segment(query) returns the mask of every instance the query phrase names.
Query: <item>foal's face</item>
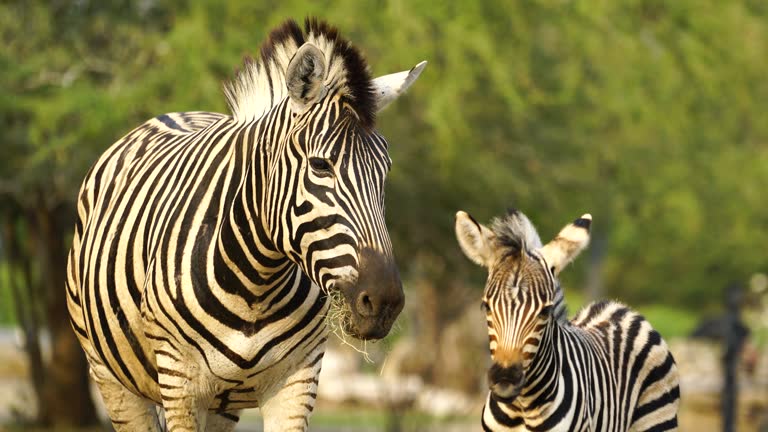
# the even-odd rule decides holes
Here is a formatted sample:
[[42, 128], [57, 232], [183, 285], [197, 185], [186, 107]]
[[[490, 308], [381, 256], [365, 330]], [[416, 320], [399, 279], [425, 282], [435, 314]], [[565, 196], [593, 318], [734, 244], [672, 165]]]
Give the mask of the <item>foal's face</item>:
[[510, 400], [517, 396], [526, 383], [526, 376], [532, 361], [536, 357], [544, 333], [551, 320], [555, 291], [557, 284], [553, 273], [548, 269], [546, 261], [537, 253], [524, 250], [507, 250], [500, 259], [490, 266], [482, 303], [486, 315], [490, 345], [490, 350], [493, 363], [488, 375], [491, 390], [499, 399]]
[[488, 275], [482, 303], [486, 316], [493, 364], [488, 374], [489, 386], [493, 396], [503, 401], [510, 402], [518, 396], [526, 384], [526, 376], [542, 344], [542, 340], [548, 328], [554, 325], [553, 313], [554, 303], [559, 285], [557, 274], [588, 244], [591, 215], [585, 215], [563, 228], [555, 239], [543, 246], [532, 224], [521, 212], [513, 211], [504, 218], [496, 219], [491, 229], [480, 224], [463, 212], [457, 213], [456, 232], [461, 248], [471, 260], [488, 269]]

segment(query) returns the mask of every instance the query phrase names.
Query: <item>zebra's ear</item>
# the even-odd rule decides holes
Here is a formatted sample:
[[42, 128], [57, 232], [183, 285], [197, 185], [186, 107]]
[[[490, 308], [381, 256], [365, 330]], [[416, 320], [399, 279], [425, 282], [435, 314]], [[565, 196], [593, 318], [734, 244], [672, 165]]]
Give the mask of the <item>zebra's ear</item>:
[[302, 112], [309, 106], [321, 99], [327, 91], [325, 87], [324, 82], [327, 72], [327, 66], [323, 52], [313, 44], [306, 43], [300, 47], [291, 60], [286, 71], [286, 83], [291, 103], [291, 107], [293, 111], [298, 113]]
[[491, 230], [475, 221], [470, 215], [462, 211], [456, 213], [455, 230], [458, 242], [463, 252], [470, 260], [483, 267], [489, 267], [492, 263], [494, 239], [495, 236]]
[[375, 112], [379, 112], [387, 106], [410, 87], [420, 75], [428, 62], [422, 61], [410, 70], [386, 75], [376, 78], [371, 82], [374, 89], [376, 100]]
[[559, 274], [589, 243], [591, 222], [592, 218], [590, 214], [584, 214], [573, 222], [564, 227], [554, 239], [540, 249], [540, 252], [552, 269], [555, 275]]

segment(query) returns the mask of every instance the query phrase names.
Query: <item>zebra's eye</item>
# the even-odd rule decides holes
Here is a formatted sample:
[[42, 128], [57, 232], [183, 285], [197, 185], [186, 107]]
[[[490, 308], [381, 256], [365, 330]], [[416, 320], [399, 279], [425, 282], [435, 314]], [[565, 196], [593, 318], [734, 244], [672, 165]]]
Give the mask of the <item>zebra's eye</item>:
[[544, 307], [543, 307], [539, 313], [540, 318], [544, 318], [548, 317], [551, 312], [552, 308], [552, 305], [548, 305]]
[[487, 302], [486, 301], [482, 301], [481, 305], [481, 309], [484, 313], [488, 314], [490, 312], [490, 308]]
[[332, 173], [332, 167], [329, 161], [325, 159], [317, 157], [313, 157], [309, 159], [309, 164], [312, 169], [316, 172], [323, 174], [328, 174]]

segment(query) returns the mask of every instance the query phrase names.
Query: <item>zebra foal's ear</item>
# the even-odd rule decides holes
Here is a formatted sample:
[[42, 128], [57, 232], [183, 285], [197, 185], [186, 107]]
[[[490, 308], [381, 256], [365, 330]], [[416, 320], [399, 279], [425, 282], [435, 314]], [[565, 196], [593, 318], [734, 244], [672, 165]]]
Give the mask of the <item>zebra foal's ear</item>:
[[376, 99], [376, 112], [381, 111], [399, 96], [405, 92], [416, 80], [426, 66], [427, 62], [424, 60], [409, 70], [382, 76], [375, 78], [372, 82]]
[[590, 214], [584, 214], [573, 222], [565, 226], [554, 239], [540, 249], [540, 252], [550, 266], [553, 267], [553, 271], [556, 275], [574, 259], [589, 244], [590, 232], [592, 218]]
[[455, 230], [458, 242], [462, 250], [467, 257], [478, 265], [485, 267], [489, 267], [492, 263], [494, 238], [494, 234], [491, 230], [475, 221], [470, 215], [462, 211], [456, 213]]
[[291, 60], [286, 71], [286, 83], [291, 101], [291, 107], [293, 111], [299, 113], [305, 110], [309, 106], [321, 99], [324, 95], [326, 91], [324, 83], [327, 72], [327, 66], [323, 52], [313, 44], [306, 43], [300, 47]]

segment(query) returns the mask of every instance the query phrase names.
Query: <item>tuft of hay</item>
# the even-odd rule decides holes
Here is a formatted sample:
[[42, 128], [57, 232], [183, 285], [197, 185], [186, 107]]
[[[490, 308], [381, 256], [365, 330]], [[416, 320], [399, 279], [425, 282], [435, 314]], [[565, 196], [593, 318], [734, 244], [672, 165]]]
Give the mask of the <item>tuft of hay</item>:
[[346, 329], [351, 328], [352, 324], [351, 319], [351, 311], [341, 292], [337, 290], [333, 290], [327, 294], [328, 304], [328, 308], [325, 317], [326, 324], [331, 332], [344, 344], [362, 354], [366, 362], [374, 363], [368, 352], [367, 341], [361, 341], [350, 334]]

